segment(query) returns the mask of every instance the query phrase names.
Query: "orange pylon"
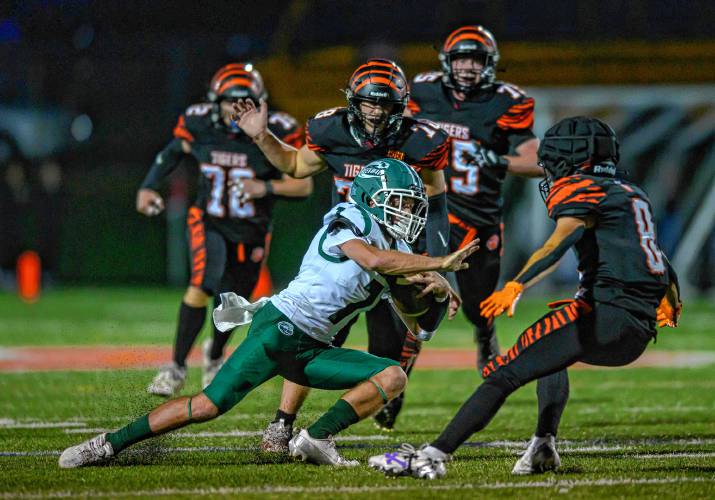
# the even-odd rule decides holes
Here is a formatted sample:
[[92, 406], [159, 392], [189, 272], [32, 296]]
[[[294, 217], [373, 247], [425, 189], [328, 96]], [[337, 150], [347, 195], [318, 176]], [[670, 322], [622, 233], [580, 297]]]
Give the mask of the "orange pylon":
[[18, 293], [22, 300], [29, 303], [35, 302], [39, 299], [41, 288], [41, 261], [39, 255], [33, 251], [25, 251], [19, 256], [17, 261], [16, 272]]

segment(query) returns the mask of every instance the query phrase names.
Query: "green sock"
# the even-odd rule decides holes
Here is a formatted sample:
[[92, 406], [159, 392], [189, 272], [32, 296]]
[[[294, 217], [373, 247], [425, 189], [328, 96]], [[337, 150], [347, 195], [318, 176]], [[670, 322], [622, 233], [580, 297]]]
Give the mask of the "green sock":
[[111, 432], [107, 434], [107, 439], [111, 444], [115, 454], [131, 445], [148, 438], [154, 435], [150, 428], [149, 424], [148, 413], [115, 432]]
[[360, 419], [351, 405], [343, 399], [339, 399], [335, 404], [312, 425], [307, 430], [309, 435], [316, 439], [325, 439], [330, 436], [334, 435], [360, 420]]

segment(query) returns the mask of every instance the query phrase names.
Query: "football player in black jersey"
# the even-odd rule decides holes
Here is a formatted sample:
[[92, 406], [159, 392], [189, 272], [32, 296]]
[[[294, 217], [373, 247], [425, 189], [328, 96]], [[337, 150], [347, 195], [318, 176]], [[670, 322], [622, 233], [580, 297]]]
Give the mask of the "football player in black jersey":
[[445, 173], [448, 189], [449, 220], [451, 225], [450, 243], [453, 249], [461, 247], [478, 236], [481, 240], [481, 249], [471, 257], [470, 268], [456, 275], [465, 314], [475, 326], [475, 339], [478, 346], [478, 367], [480, 372], [488, 361], [500, 354], [493, 323], [479, 313], [479, 303], [495, 290], [499, 277], [502, 248], [502, 185], [507, 173], [529, 176], [543, 176], [543, 171], [537, 164], [538, 139], [532, 134], [534, 100], [512, 84], [494, 80], [499, 56], [496, 41], [490, 32], [480, 26], [464, 26], [451, 33], [445, 41], [439, 55], [442, 71], [418, 74], [411, 84], [411, 99], [407, 106], [414, 117], [431, 121], [451, 135], [452, 155]]
[[[266, 257], [266, 238], [270, 230], [272, 209], [276, 196], [305, 197], [312, 192], [312, 179], [295, 179], [281, 173], [268, 162], [257, 146], [231, 121], [232, 103], [237, 98], [265, 100], [267, 95], [261, 76], [250, 63], [232, 63], [219, 69], [209, 83], [208, 102], [191, 105], [180, 117], [174, 131], [174, 138], [157, 156], [138, 191], [136, 205], [139, 212], [148, 216], [158, 215], [165, 206], [158, 189], [163, 179], [174, 170], [185, 156], [193, 156], [199, 167], [197, 198], [189, 210], [187, 219], [191, 260], [191, 278], [180, 307], [172, 364], [160, 370], [148, 388], [149, 393], [169, 397], [183, 388], [186, 376], [186, 358], [205, 321], [207, 304], [211, 295], [217, 300], [222, 291], [234, 291], [248, 297], [256, 284], [261, 264]], [[213, 339], [204, 344], [204, 366], [203, 387], [207, 386], [221, 366], [224, 348], [231, 332], [222, 333], [214, 328]], [[269, 111], [268, 125], [273, 133], [297, 147], [303, 144], [303, 133], [296, 120], [286, 113]]]
[[[438, 256], [447, 254], [449, 233], [443, 170], [448, 163], [449, 143], [447, 134], [435, 126], [402, 115], [409, 99], [407, 80], [401, 68], [391, 60], [371, 59], [357, 68], [349, 79], [346, 89], [347, 106], [322, 111], [308, 121], [306, 129], [306, 144], [299, 149], [286, 145], [265, 127], [267, 110], [265, 104], [255, 107], [251, 101], [238, 101], [236, 121], [256, 143], [274, 165], [287, 174], [299, 178], [309, 177], [329, 168], [334, 178], [333, 203], [344, 201], [353, 179], [365, 164], [384, 157], [396, 158], [406, 162], [418, 171], [425, 185], [429, 199], [429, 212], [426, 229], [425, 249], [429, 255]], [[420, 342], [394, 315], [389, 304], [383, 301], [366, 315], [370, 354], [397, 360], [403, 359], [402, 367], [409, 372], [415, 351], [402, 355], [404, 340], [408, 338], [408, 345], [415, 346]], [[263, 449], [271, 451], [286, 452], [293, 420], [307, 393], [307, 389], [285, 381], [281, 405], [275, 419], [264, 436]], [[336, 336], [333, 343], [339, 345], [344, 341], [351, 324]], [[395, 424], [393, 417], [387, 426]]]
[[[542, 185], [549, 216], [557, 222], [554, 232], [541, 248], [534, 253], [514, 279], [481, 303], [481, 314], [491, 319], [505, 312], [511, 317], [522, 292], [551, 271], [569, 248], [574, 247], [579, 260], [580, 282], [576, 298], [549, 304], [552, 310], [524, 331], [510, 351], [490, 361], [484, 369], [484, 382], [464, 404], [440, 436], [428, 446], [415, 450], [408, 445], [397, 452], [371, 457], [370, 465], [389, 474], [408, 475], [433, 479], [444, 475], [446, 458], [473, 434], [486, 426], [510, 394], [528, 382], [561, 372], [577, 361], [600, 366], [624, 366], [636, 360], [656, 336], [656, 326], [677, 327], [681, 308], [677, 275], [658, 246], [649, 198], [641, 188], [617, 177], [618, 143], [611, 127], [595, 118], [575, 117], [562, 120], [546, 132], [538, 154], [547, 176]], [[554, 439], [564, 405], [554, 408], [543, 394], [539, 393], [540, 422], [527, 450], [513, 468], [513, 474], [528, 474], [555, 469], [560, 465]]]

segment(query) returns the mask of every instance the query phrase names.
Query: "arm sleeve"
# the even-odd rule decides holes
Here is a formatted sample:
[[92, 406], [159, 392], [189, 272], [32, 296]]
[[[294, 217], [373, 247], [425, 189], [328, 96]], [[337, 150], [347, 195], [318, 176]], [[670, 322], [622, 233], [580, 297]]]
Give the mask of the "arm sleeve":
[[429, 198], [429, 210], [425, 228], [426, 248], [429, 255], [434, 257], [447, 255], [449, 252], [449, 242], [450, 230], [448, 218], [447, 198], [446, 193], [442, 193]]
[[182, 151], [182, 139], [175, 138], [161, 151], [157, 155], [154, 162], [151, 166], [140, 187], [154, 190], [158, 189], [162, 180], [177, 167], [185, 153]]
[[431, 305], [428, 311], [417, 319], [418, 326], [428, 332], [434, 332], [440, 324], [446, 313], [449, 305], [449, 299], [439, 302], [433, 299]]

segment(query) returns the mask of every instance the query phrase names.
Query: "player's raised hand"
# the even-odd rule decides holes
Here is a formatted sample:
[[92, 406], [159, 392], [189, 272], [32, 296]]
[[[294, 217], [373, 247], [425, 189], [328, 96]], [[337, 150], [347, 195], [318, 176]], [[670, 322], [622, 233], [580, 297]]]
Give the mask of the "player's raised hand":
[[147, 188], [143, 188], [138, 191], [136, 199], [136, 207], [137, 211], [147, 216], [155, 216], [161, 213], [164, 209], [164, 202], [162, 197], [155, 191]]
[[469, 268], [468, 264], [464, 262], [469, 256], [479, 249], [479, 239], [477, 238], [457, 251], [442, 258], [443, 259], [441, 271], [450, 272], [454, 272]]
[[488, 298], [481, 302], [480, 306], [481, 310], [480, 314], [487, 319], [491, 319], [496, 317], [507, 311], [508, 316], [512, 318], [516, 306], [523, 292], [523, 285], [514, 281], [510, 281], [505, 284], [504, 288], [491, 294]]
[[268, 108], [264, 99], [260, 100], [258, 109], [252, 99], [238, 99], [233, 105], [234, 112], [230, 118], [250, 137], [255, 139], [266, 132], [268, 120]]

